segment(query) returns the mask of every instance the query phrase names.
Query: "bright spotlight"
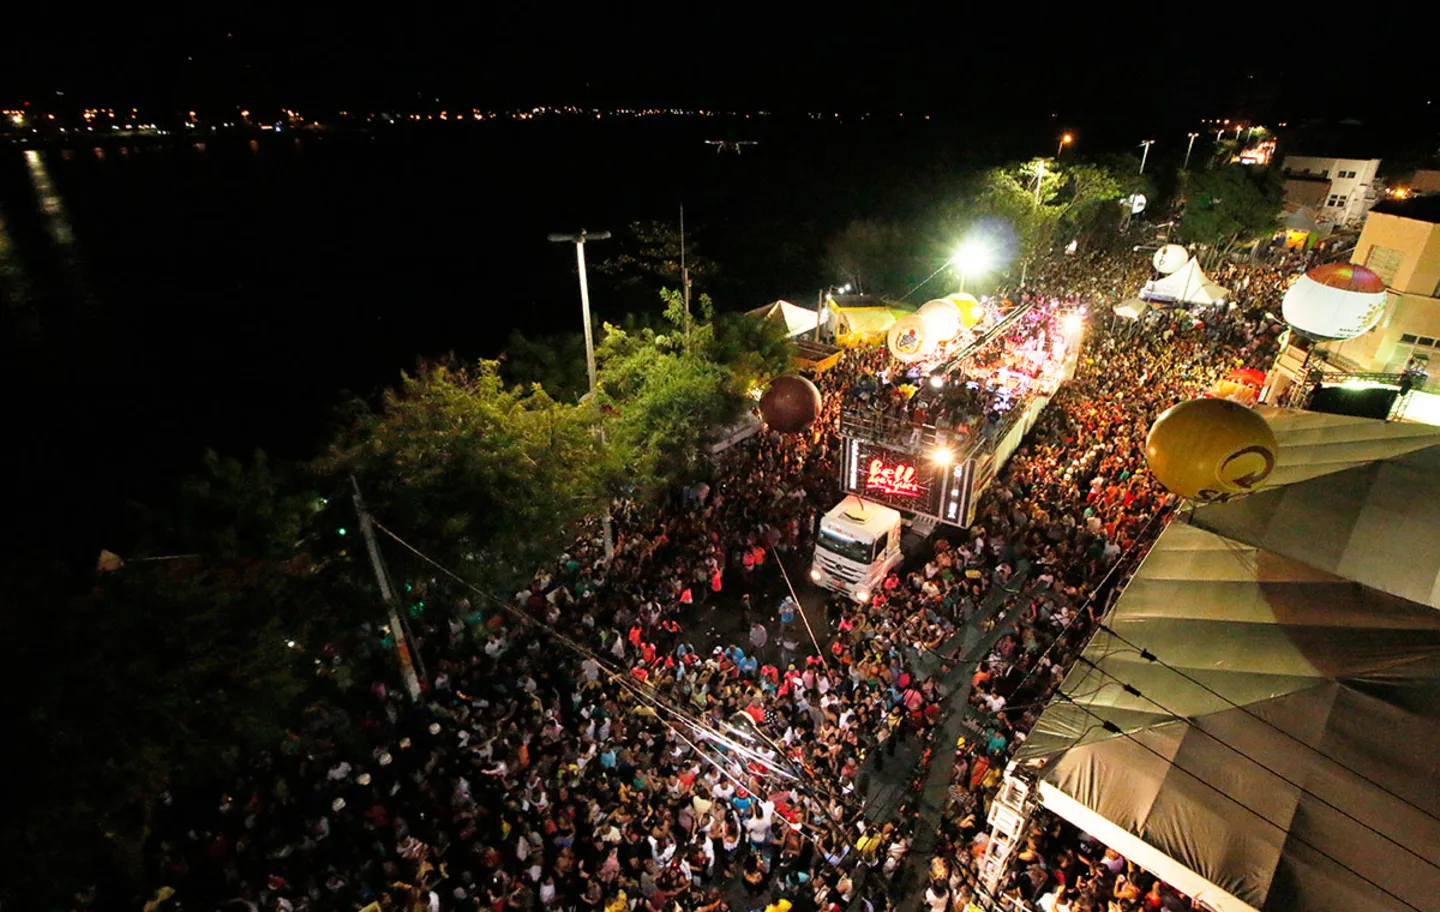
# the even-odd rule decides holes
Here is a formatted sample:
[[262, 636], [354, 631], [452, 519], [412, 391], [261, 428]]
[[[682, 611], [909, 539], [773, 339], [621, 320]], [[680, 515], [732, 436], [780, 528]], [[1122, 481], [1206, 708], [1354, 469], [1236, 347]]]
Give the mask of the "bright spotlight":
[[930, 376], [929, 380], [930, 386], [937, 389], [942, 388], [945, 384], [945, 377], [941, 374], [935, 374]]
[[822, 580], [822, 576], [821, 572], [817, 569], [812, 569], [810, 574], [813, 581], [818, 583]]
[[945, 447], [937, 447], [931, 454], [932, 461], [938, 465], [944, 466], [952, 463], [954, 458], [953, 451]]
[[952, 265], [963, 275], [972, 275], [983, 272], [990, 268], [994, 259], [994, 250], [988, 245], [972, 238], [965, 241], [957, 250], [951, 260]]
[[1076, 335], [1083, 329], [1083, 319], [1080, 314], [1074, 312], [1065, 315], [1062, 319], [1062, 327], [1066, 334], [1071, 335]]

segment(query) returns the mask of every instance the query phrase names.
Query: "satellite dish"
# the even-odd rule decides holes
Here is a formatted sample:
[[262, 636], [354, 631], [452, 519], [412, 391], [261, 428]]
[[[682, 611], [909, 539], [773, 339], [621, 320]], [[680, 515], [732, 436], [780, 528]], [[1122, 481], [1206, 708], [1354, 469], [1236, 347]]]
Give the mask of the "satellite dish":
[[1176, 244], [1168, 244], [1157, 251], [1154, 256], [1152, 262], [1155, 269], [1159, 272], [1166, 275], [1172, 274], [1182, 268], [1189, 259], [1189, 253], [1183, 246]]
[[1126, 197], [1120, 201], [1122, 205], [1127, 207], [1132, 214], [1140, 214], [1146, 207], [1148, 201], [1145, 195], [1137, 193], [1130, 196]]

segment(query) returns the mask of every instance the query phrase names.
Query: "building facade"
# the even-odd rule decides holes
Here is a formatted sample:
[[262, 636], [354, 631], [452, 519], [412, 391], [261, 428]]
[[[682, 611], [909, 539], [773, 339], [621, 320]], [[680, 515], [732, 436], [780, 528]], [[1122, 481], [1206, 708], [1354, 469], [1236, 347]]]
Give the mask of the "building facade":
[[1281, 166], [1286, 178], [1286, 200], [1291, 206], [1310, 208], [1318, 221], [1341, 226], [1358, 224], [1378, 198], [1375, 186], [1380, 159], [1353, 159], [1305, 156], [1285, 156]]
[[1440, 199], [1421, 199], [1381, 203], [1369, 214], [1350, 261], [1367, 267], [1387, 282], [1388, 298], [1385, 314], [1374, 330], [1354, 339], [1324, 346], [1330, 351], [1368, 371], [1391, 373], [1403, 370], [1412, 357], [1434, 374], [1440, 374], [1440, 223]]
[[[1411, 390], [1398, 404], [1392, 417], [1440, 425], [1440, 197], [1423, 197], [1406, 200], [1388, 200], [1377, 204], [1368, 214], [1350, 262], [1367, 267], [1385, 281], [1387, 288], [1384, 314], [1374, 328], [1359, 337], [1342, 341], [1310, 341], [1293, 332], [1269, 374], [1264, 402], [1285, 403], [1288, 392], [1304, 376], [1318, 370], [1332, 378], [1321, 385], [1349, 384], [1357, 388], [1387, 388], [1400, 392]], [[1417, 387], [1401, 382], [1400, 373], [1415, 367], [1427, 374]]]

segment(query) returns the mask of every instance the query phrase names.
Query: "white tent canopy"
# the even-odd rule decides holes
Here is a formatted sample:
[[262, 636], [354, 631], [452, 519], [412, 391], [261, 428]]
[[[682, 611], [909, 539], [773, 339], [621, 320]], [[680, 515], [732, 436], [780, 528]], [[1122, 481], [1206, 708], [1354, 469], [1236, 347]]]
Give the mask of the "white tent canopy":
[[1138, 319], [1150, 306], [1141, 298], [1129, 298], [1114, 307], [1113, 312], [1118, 316], [1130, 320]]
[[1192, 257], [1177, 271], [1158, 280], [1147, 282], [1139, 295], [1146, 301], [1204, 306], [1221, 303], [1229, 299], [1229, 291], [1206, 276], [1201, 269], [1196, 259]]
[[772, 320], [780, 321], [785, 327], [787, 336], [793, 337], [808, 332], [813, 332], [818, 324], [818, 315], [816, 311], [798, 306], [782, 299], [773, 303], [747, 312], [749, 316], [765, 321]]
[[1440, 626], [1440, 514], [1432, 508], [1440, 491], [1440, 444], [1403, 425], [1300, 412], [1267, 414], [1281, 444], [1276, 475], [1290, 474], [1291, 484], [1194, 511], [1191, 524], [1174, 523], [1161, 535], [1136, 574], [1018, 753], [1021, 764], [1038, 765], [1044, 804], [1212, 907], [1230, 912], [1339, 912], [1431, 909], [1440, 893]]

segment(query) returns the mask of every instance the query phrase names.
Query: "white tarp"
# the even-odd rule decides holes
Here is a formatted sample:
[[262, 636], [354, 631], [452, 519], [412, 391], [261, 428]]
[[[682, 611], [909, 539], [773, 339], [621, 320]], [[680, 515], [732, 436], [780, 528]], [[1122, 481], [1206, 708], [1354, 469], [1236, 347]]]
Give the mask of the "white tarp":
[[1185, 265], [1175, 272], [1161, 279], [1147, 282], [1139, 296], [1146, 301], [1204, 306], [1221, 303], [1229, 299], [1229, 292], [1204, 274], [1195, 258], [1191, 258]]
[[1118, 316], [1130, 320], [1138, 319], [1148, 308], [1148, 304], [1140, 298], [1130, 298], [1115, 306], [1112, 311]]
[[772, 320], [779, 321], [785, 326], [787, 335], [791, 337], [814, 331], [818, 324], [818, 315], [816, 311], [796, 305], [784, 300], [778, 300], [772, 304], [751, 310], [747, 314], [761, 320]]

